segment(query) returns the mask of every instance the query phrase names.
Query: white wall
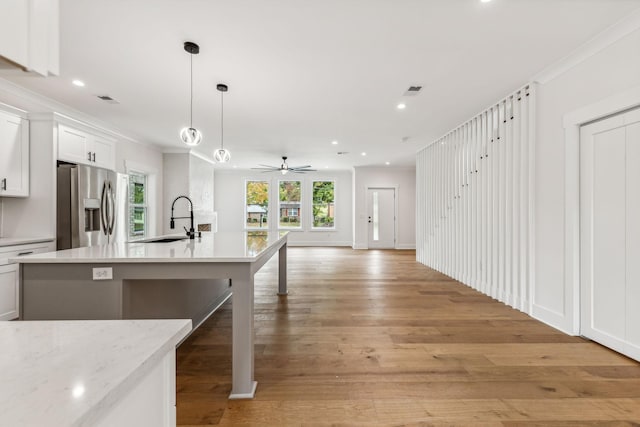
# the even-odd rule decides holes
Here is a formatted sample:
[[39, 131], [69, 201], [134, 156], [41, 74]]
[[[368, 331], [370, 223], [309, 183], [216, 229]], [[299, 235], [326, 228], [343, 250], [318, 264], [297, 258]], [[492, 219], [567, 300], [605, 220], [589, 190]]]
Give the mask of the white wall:
[[416, 210], [415, 196], [416, 180], [416, 168], [400, 168], [386, 167], [382, 168], [364, 167], [356, 167], [354, 171], [354, 236], [354, 249], [366, 249], [368, 244], [367, 187], [397, 187], [398, 209], [397, 222], [398, 234], [396, 238], [396, 249], [414, 249], [416, 242], [415, 214]]
[[538, 86], [537, 100], [536, 183], [535, 198], [536, 202], [535, 217], [535, 284], [533, 298], [533, 312], [534, 316], [566, 332], [575, 332], [575, 317], [578, 307], [571, 303], [575, 289], [565, 278], [565, 247], [567, 243], [564, 238], [566, 229], [565, 220], [565, 138], [563, 124], [563, 116], [583, 107], [640, 85], [640, 30], [635, 30], [562, 74]]
[[[303, 231], [291, 231], [288, 241], [290, 245], [331, 246], [352, 246], [352, 174], [348, 171], [337, 171], [335, 172], [315, 172], [287, 175], [286, 179], [302, 181], [302, 201]], [[270, 185], [270, 229], [277, 230], [277, 191], [278, 181], [282, 179], [282, 175], [275, 173], [258, 173], [248, 170], [235, 171], [223, 170], [215, 170], [214, 203], [217, 211], [218, 231], [238, 231], [244, 229], [245, 221], [244, 214], [245, 180], [269, 181]], [[335, 230], [310, 230], [311, 220], [310, 216], [311, 208], [311, 183], [315, 180], [334, 180], [336, 184], [335, 192], [336, 204]]]

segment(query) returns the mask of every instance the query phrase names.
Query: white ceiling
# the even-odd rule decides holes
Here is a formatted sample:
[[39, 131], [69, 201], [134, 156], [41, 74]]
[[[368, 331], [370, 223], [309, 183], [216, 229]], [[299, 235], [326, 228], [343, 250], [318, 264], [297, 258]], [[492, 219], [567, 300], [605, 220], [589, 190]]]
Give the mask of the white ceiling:
[[[310, 164], [318, 168], [342, 169], [354, 166], [381, 165], [388, 159], [393, 166], [413, 165], [415, 151], [524, 83], [543, 68], [557, 61], [640, 6], [640, 0], [494, 0], [489, 3], [469, 0], [60, 0], [61, 76], [46, 78], [13, 74], [3, 77], [108, 123], [136, 139], [172, 148], [183, 148], [177, 134], [189, 121], [189, 56], [182, 48], [187, 39], [199, 44], [202, 52], [194, 58], [194, 124], [205, 136], [197, 150], [208, 157], [220, 143], [220, 96], [214, 86], [222, 81], [230, 86], [225, 98], [225, 146], [232, 152], [232, 164], [245, 169], [261, 163], [279, 165], [281, 155], [288, 155], [290, 166]], [[402, 99], [409, 85], [423, 85], [422, 93], [417, 97]], [[110, 105], [95, 97], [106, 93], [121, 103]], [[86, 81], [85, 89], [70, 85], [75, 77]], [[404, 99], [408, 108], [397, 111], [396, 104]], [[337, 150], [350, 152], [338, 157]]]

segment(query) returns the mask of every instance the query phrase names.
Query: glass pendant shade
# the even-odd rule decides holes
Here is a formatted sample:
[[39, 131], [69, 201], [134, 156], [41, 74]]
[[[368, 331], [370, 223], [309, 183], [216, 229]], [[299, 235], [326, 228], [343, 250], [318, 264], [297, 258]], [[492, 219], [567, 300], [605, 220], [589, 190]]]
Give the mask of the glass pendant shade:
[[214, 151], [214, 160], [219, 163], [225, 163], [230, 161], [230, 151], [223, 148], [221, 148]]
[[189, 146], [197, 146], [202, 140], [202, 136], [201, 132], [197, 129], [192, 127], [186, 127], [181, 130], [180, 135], [181, 139], [183, 143]]

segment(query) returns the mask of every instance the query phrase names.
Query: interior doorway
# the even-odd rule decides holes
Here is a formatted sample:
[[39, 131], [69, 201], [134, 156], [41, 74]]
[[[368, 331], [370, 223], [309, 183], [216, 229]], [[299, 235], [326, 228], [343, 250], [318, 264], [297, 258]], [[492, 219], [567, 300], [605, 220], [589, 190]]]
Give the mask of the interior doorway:
[[585, 336], [640, 361], [640, 149], [640, 109], [634, 109], [582, 127], [580, 135], [580, 333]]
[[367, 188], [367, 195], [368, 235], [368, 248], [372, 249], [377, 248], [395, 248], [396, 234], [396, 188]]

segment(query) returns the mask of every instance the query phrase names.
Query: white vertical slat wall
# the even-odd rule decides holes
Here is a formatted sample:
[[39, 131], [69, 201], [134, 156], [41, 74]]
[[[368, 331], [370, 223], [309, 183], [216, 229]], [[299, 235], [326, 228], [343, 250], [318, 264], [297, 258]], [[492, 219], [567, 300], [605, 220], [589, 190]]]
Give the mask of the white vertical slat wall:
[[417, 260], [479, 291], [529, 314], [533, 279], [533, 175], [535, 114], [533, 85], [527, 85], [479, 114], [417, 153]]

